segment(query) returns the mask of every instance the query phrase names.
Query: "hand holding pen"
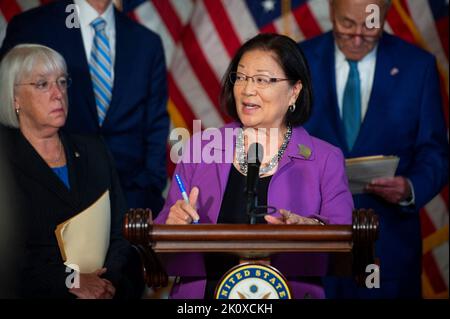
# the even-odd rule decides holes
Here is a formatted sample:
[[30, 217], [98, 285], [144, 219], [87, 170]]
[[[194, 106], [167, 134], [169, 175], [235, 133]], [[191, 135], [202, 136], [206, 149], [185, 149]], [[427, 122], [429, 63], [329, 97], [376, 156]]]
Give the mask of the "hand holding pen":
[[177, 183], [180, 190], [181, 195], [183, 199], [178, 200], [170, 209], [168, 216], [166, 220], [166, 224], [183, 224], [198, 223], [199, 219], [199, 216], [195, 208], [199, 193], [199, 189], [197, 187], [193, 187], [188, 196], [183, 183], [181, 179], [178, 175], [175, 175], [175, 179]]

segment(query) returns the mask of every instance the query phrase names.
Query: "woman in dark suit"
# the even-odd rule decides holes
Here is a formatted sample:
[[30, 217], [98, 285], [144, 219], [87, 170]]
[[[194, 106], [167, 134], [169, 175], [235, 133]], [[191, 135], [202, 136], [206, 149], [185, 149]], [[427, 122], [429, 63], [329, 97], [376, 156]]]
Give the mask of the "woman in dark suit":
[[[70, 84], [65, 62], [61, 55], [48, 47], [37, 45], [25, 44], [14, 47], [4, 58], [0, 66], [0, 122], [7, 127], [4, 132], [7, 141], [6, 152], [18, 190], [21, 206], [20, 215], [26, 222], [25, 249], [20, 271], [20, 291], [22, 296], [37, 298], [63, 298], [67, 297], [90, 298], [104, 298], [139, 297], [143, 287], [140, 269], [133, 249], [121, 234], [122, 217], [126, 209], [126, 205], [111, 158], [102, 140], [96, 137], [68, 135], [59, 130], [65, 123], [68, 110], [67, 89]], [[109, 190], [111, 213], [110, 242], [103, 267], [91, 273], [79, 273], [79, 287], [71, 287], [73, 271], [64, 265], [54, 231], [56, 226], [92, 205], [106, 190]]]

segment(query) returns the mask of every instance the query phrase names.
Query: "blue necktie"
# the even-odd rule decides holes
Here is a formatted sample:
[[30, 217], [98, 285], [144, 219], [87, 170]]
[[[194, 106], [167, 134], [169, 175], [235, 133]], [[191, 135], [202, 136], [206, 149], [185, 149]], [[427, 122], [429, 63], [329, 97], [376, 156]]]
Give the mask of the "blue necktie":
[[361, 89], [359, 73], [357, 66], [357, 61], [353, 61], [347, 60], [350, 66], [350, 70], [344, 92], [343, 103], [343, 119], [345, 130], [346, 139], [349, 150], [351, 151], [358, 135], [361, 123]]
[[112, 78], [112, 63], [109, 42], [105, 32], [106, 21], [99, 17], [90, 24], [94, 28], [95, 32], [91, 54], [90, 63], [90, 69], [97, 109], [99, 125], [102, 126], [108, 109], [110, 105], [112, 94], [113, 79]]

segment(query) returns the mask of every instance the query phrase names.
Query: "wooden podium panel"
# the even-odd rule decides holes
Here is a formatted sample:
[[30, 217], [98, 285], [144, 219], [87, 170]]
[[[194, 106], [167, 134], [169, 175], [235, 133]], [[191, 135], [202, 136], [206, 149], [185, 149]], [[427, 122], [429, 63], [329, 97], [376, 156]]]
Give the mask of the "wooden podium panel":
[[151, 223], [151, 210], [136, 209], [129, 211], [126, 215], [123, 229], [125, 237], [134, 245], [141, 255], [143, 262], [147, 284], [151, 287], [160, 287], [167, 283], [167, 276], [157, 256], [161, 254], [186, 253], [206, 253], [215, 252], [234, 253], [244, 259], [255, 259], [266, 258], [275, 253], [335, 253], [333, 259], [335, 263], [333, 272], [346, 273], [335, 269], [344, 267], [348, 267], [359, 280], [364, 276], [366, 265], [374, 263], [374, 243], [378, 235], [378, 219], [372, 210], [354, 210], [352, 225], [281, 225], [259, 224], [255, 225], [243, 224], [208, 224], [186, 225], [157, 225]]

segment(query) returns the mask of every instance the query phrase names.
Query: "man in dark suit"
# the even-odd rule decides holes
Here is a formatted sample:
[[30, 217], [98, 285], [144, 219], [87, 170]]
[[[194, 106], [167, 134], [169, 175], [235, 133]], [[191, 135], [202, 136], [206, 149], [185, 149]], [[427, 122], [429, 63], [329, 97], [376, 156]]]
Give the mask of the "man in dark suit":
[[[354, 196], [355, 208], [373, 208], [380, 218], [380, 232], [375, 254], [380, 258], [381, 287], [377, 289], [358, 288], [349, 280], [330, 278], [326, 283], [328, 297], [371, 298], [391, 298], [406, 297], [419, 298], [421, 294], [421, 236], [419, 210], [440, 191], [448, 180], [448, 147], [436, 62], [432, 55], [391, 35], [383, 33], [383, 24], [390, 0], [334, 0], [329, 3], [333, 31], [299, 44], [306, 56], [311, 69], [315, 102], [312, 116], [305, 126], [310, 133], [341, 148], [347, 158], [374, 155], [396, 155], [401, 158], [395, 177], [375, 179], [366, 186], [366, 192]], [[371, 28], [367, 21], [374, 17], [379, 19], [379, 27]], [[376, 8], [380, 9], [378, 18]]]
[[[166, 183], [166, 143], [168, 134], [169, 120], [166, 106], [167, 96], [166, 70], [161, 39], [156, 34], [134, 22], [116, 9], [110, 0], [61, 0], [23, 13], [14, 17], [8, 25], [6, 36], [0, 54], [0, 58], [12, 47], [20, 43], [36, 43], [48, 46], [61, 53], [67, 62], [69, 73], [74, 83], [69, 91], [70, 108], [65, 130], [74, 133], [93, 133], [102, 135], [114, 157], [120, 179], [129, 207], [149, 207], [157, 215], [163, 204], [162, 191]], [[74, 3], [78, 8], [78, 19], [73, 19], [75, 8]]]

